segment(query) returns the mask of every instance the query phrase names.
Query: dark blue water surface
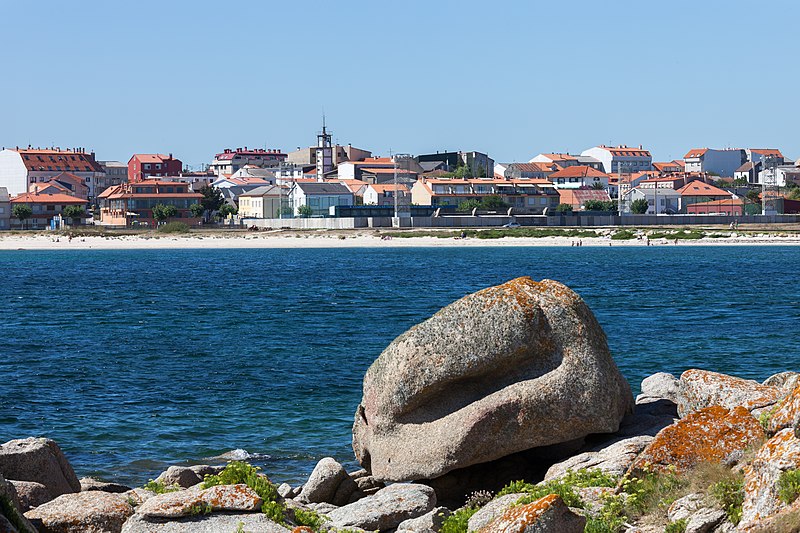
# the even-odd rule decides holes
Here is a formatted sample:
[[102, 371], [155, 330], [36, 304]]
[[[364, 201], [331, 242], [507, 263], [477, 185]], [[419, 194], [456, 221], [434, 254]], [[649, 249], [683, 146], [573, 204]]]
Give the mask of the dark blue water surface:
[[0, 340], [0, 442], [32, 435], [44, 435], [59, 441], [78, 473], [138, 484], [158, 474], [165, 465], [199, 460], [243, 448], [277, 481], [297, 482], [307, 475], [318, 458], [331, 455], [351, 464], [350, 430], [365, 370], [393, 338], [464, 294], [523, 275], [561, 280], [584, 297], [605, 329], [614, 358], [635, 391], [643, 377], [657, 371], [677, 373], [694, 366], [761, 380], [778, 371], [800, 368], [800, 285], [797, 280], [799, 248], [771, 247], [470, 248], [82, 251], [0, 252]]

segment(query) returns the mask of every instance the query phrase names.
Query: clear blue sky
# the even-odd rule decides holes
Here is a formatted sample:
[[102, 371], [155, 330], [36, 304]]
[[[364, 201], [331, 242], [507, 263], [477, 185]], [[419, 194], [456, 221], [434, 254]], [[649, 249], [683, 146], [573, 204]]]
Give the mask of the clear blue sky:
[[208, 163], [224, 147], [256, 146], [291, 150], [314, 143], [324, 107], [335, 140], [387, 155], [389, 151], [415, 153], [457, 149], [486, 151], [498, 161], [521, 161], [546, 151], [578, 151], [602, 143], [644, 144], [658, 161], [679, 158], [691, 147], [779, 147], [787, 157], [800, 158], [800, 137], [797, 133], [800, 68], [797, 39], [800, 9], [795, 2], [645, 1], [568, 2], [379, 1], [301, 2], [64, 1], [20, 2], [0, 0], [0, 48], [2, 52], [0, 145], [85, 146], [103, 159], [127, 160], [135, 152], [171, 152], [188, 164]]

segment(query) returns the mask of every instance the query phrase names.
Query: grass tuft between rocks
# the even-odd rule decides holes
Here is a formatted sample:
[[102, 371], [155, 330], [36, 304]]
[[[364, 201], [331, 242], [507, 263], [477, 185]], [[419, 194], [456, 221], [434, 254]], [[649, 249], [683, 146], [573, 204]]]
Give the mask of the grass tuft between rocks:
[[156, 494], [162, 494], [179, 491], [181, 490], [181, 487], [174, 485], [168, 485], [161, 481], [149, 480], [142, 488], [145, 490], [152, 492]]

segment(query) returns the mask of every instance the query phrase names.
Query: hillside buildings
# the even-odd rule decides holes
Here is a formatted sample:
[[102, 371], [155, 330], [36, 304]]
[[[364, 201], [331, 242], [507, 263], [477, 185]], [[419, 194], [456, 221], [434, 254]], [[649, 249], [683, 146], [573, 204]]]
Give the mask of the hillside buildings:
[[587, 166], [579, 165], [568, 167], [550, 174], [548, 178], [558, 189], [567, 188], [575, 189], [584, 188], [594, 188], [607, 189], [609, 184], [609, 175], [597, 169]]
[[721, 149], [697, 148], [691, 150], [684, 155], [685, 169], [686, 172], [706, 173], [712, 175], [722, 177], [732, 177], [738, 168], [748, 160], [744, 150], [738, 149]]
[[414, 160], [424, 168], [426, 164], [434, 164], [436, 168], [449, 172], [454, 172], [459, 166], [465, 166], [469, 168], [472, 176], [479, 177], [492, 177], [494, 174], [495, 161], [486, 154], [475, 151], [467, 151], [449, 152], [445, 151], [441, 152], [417, 155]]
[[583, 155], [574, 155], [563, 153], [547, 153], [545, 154], [539, 154], [530, 160], [529, 163], [543, 163], [552, 165], [556, 165], [561, 168], [565, 168], [573, 166], [587, 166], [599, 170], [603, 170], [603, 163], [594, 157]]

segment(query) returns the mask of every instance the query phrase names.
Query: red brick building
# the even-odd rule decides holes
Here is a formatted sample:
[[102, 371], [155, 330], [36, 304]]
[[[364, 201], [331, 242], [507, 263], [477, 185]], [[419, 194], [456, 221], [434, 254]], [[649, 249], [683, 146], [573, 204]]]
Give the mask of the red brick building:
[[134, 154], [128, 162], [128, 178], [129, 182], [138, 182], [152, 177], [177, 176], [181, 173], [183, 166], [182, 161], [173, 157], [171, 153], [167, 155], [161, 154]]

